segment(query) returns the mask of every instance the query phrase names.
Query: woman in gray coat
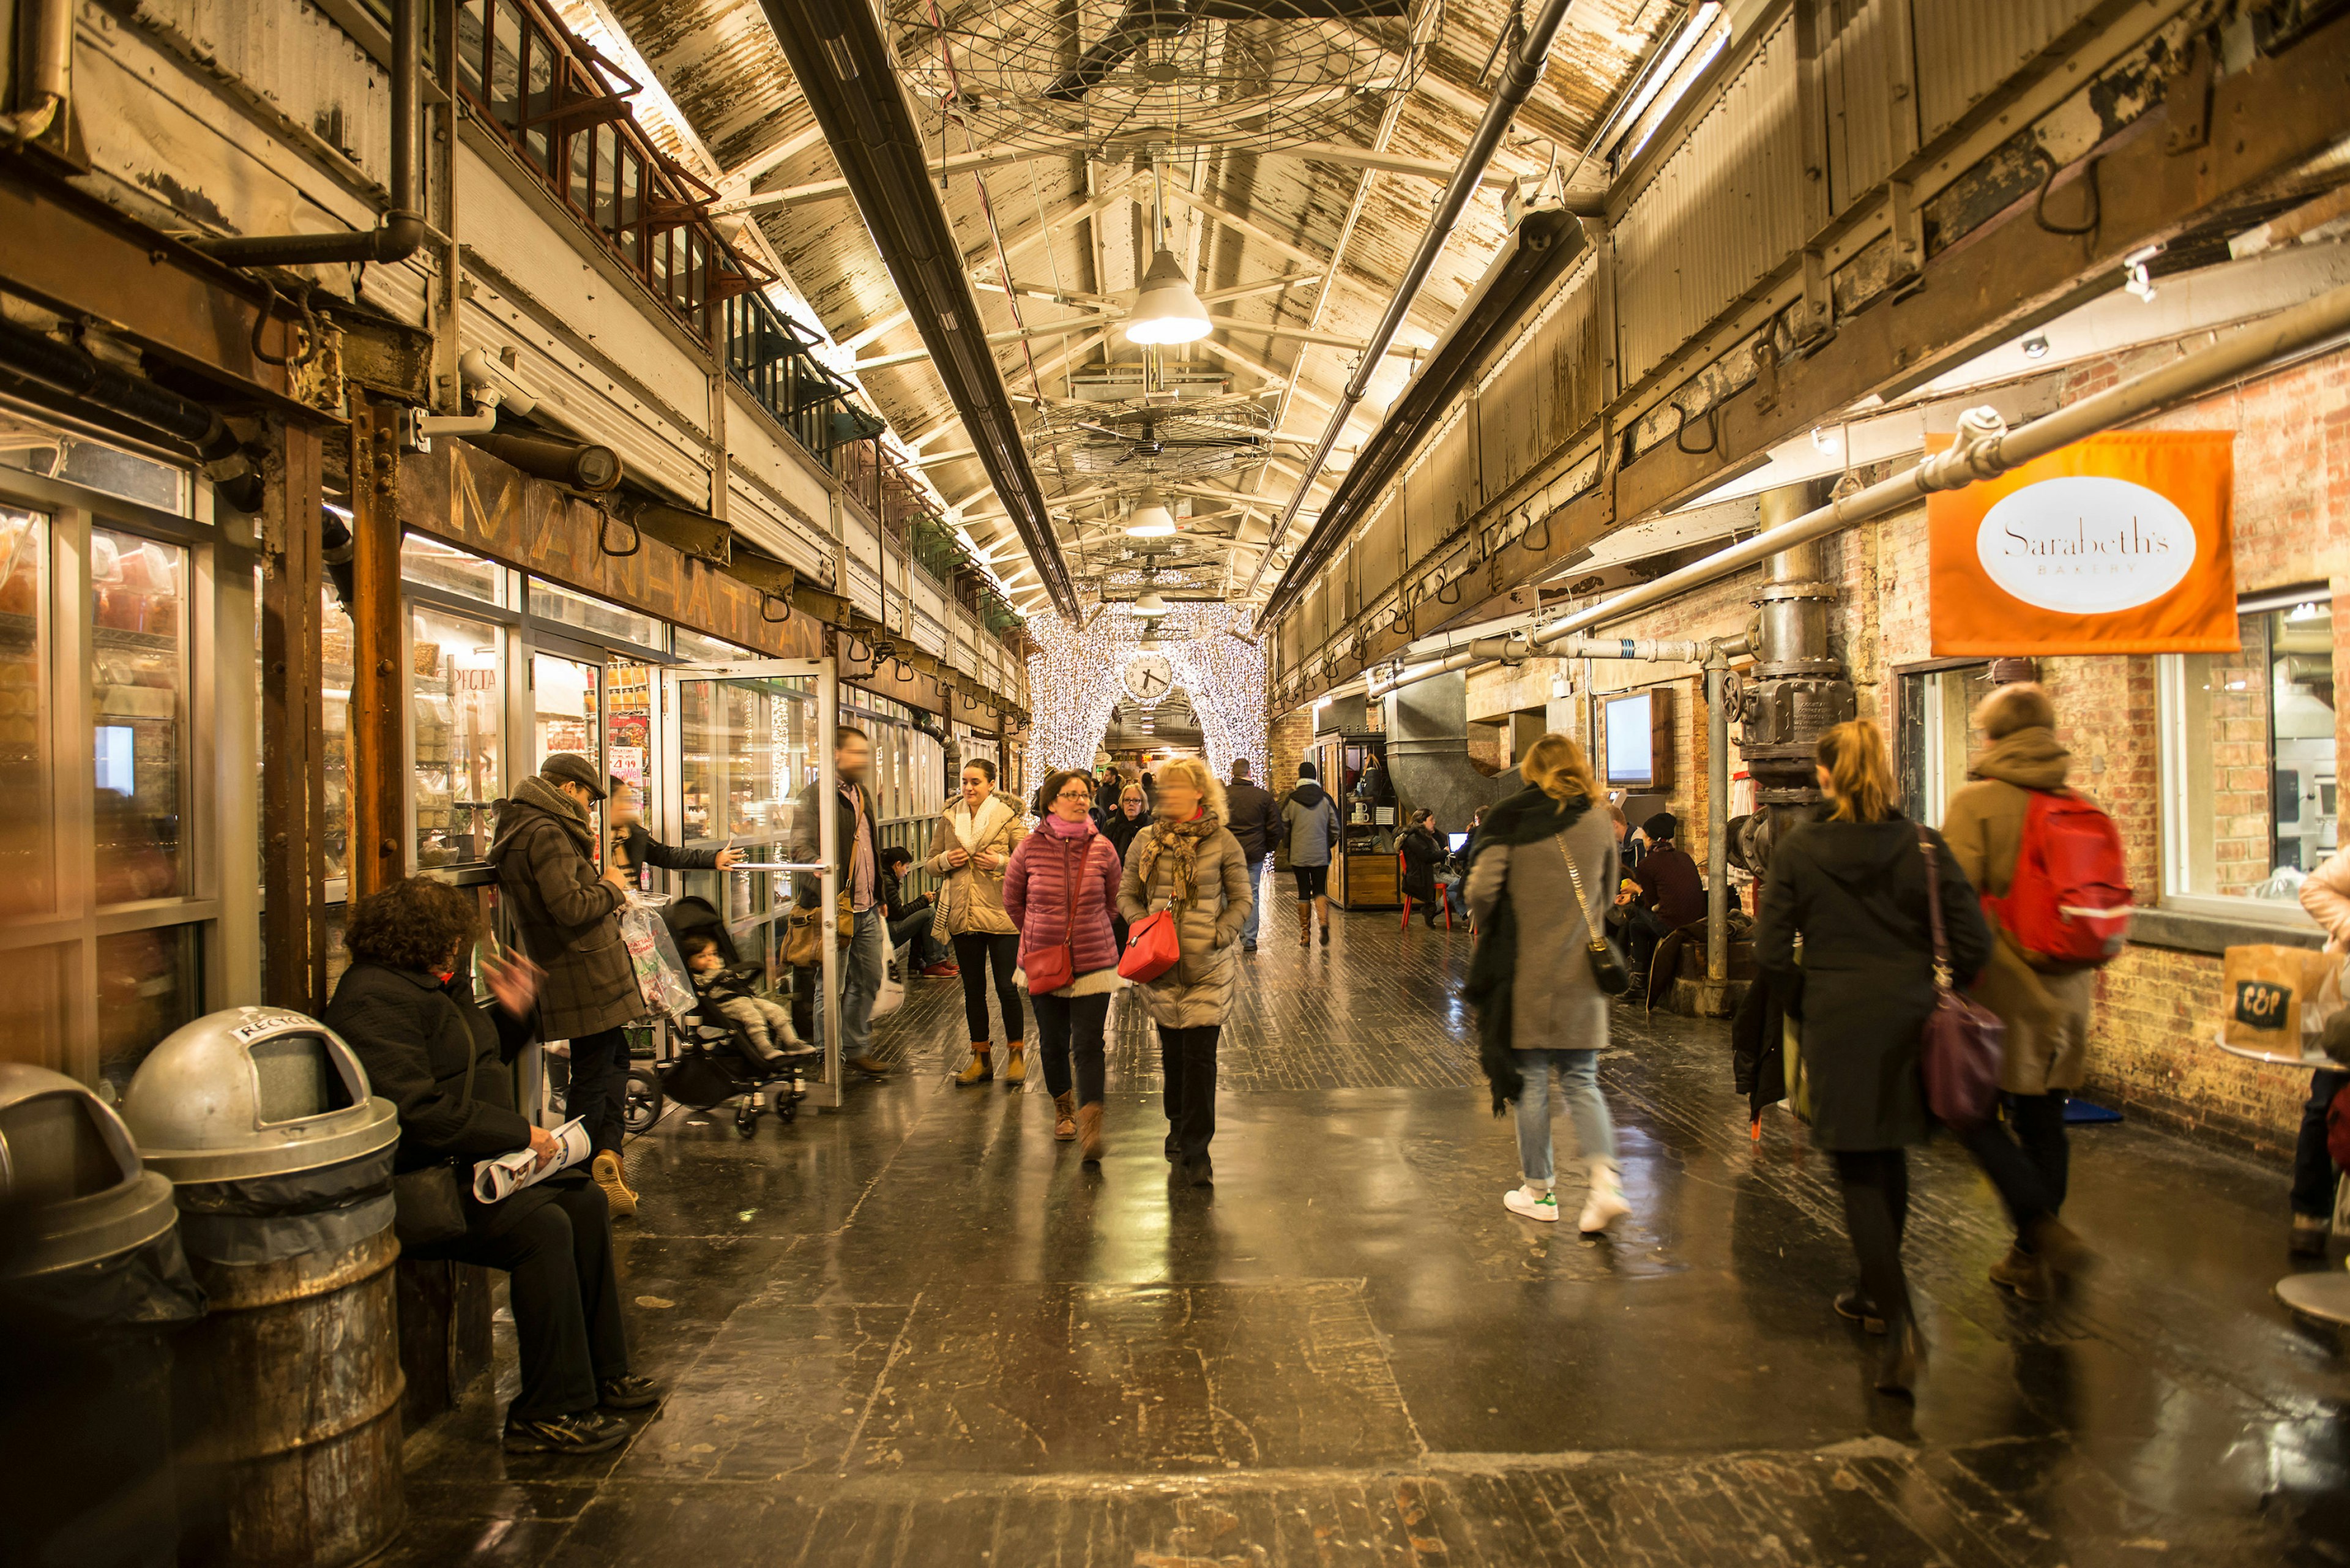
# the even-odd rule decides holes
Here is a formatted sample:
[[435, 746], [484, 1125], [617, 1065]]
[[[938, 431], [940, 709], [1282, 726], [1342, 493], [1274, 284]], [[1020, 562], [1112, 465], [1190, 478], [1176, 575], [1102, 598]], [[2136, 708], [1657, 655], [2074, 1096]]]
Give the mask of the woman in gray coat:
[[1243, 852], [1225, 824], [1223, 788], [1201, 761], [1182, 759], [1161, 765], [1158, 773], [1153, 820], [1130, 844], [1118, 898], [1119, 912], [1131, 926], [1159, 909], [1175, 910], [1180, 960], [1173, 967], [1140, 988], [1145, 1005], [1159, 1028], [1164, 1082], [1163, 1103], [1170, 1126], [1164, 1151], [1195, 1186], [1211, 1186], [1217, 1047], [1221, 1028], [1231, 1006], [1238, 970], [1235, 945], [1253, 897]]
[[[1481, 933], [1481, 970], [1494, 975], [1496, 956], [1507, 962], [1507, 1044], [1522, 1086], [1514, 1099], [1523, 1184], [1503, 1195], [1511, 1211], [1539, 1221], [1556, 1221], [1549, 1085], [1556, 1077], [1575, 1130], [1578, 1153], [1588, 1164], [1590, 1188], [1577, 1224], [1584, 1233], [1597, 1233], [1629, 1210], [1621, 1190], [1611, 1119], [1596, 1078], [1596, 1055], [1607, 1042], [1607, 998], [1595, 981], [1586, 950], [1618, 875], [1613, 827], [1584, 752], [1571, 737], [1551, 732], [1534, 742], [1522, 767], [1529, 786], [1484, 814], [1464, 892]], [[1513, 952], [1498, 956], [1488, 945], [1514, 944]], [[1496, 1087], [1496, 1114], [1507, 1092]]]

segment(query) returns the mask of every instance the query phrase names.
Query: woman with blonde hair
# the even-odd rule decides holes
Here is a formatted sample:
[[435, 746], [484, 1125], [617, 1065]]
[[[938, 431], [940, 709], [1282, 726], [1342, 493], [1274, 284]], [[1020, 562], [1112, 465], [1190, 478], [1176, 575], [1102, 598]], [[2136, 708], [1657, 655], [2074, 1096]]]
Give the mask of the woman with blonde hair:
[[1611, 1118], [1596, 1080], [1596, 1058], [1609, 1038], [1607, 1002], [1589, 955], [1617, 877], [1617, 853], [1610, 817], [1582, 747], [1567, 735], [1549, 732], [1534, 742], [1522, 764], [1528, 786], [1486, 811], [1473, 846], [1464, 895], [1480, 933], [1467, 987], [1478, 1012], [1482, 1063], [1492, 1085], [1494, 1112], [1514, 1100], [1523, 1184], [1503, 1194], [1505, 1208], [1532, 1220], [1556, 1221], [1550, 1085], [1556, 1078], [1588, 1173], [1588, 1189], [1577, 1228], [1598, 1234], [1629, 1210], [1621, 1186]]
[[1953, 985], [1966, 986], [1991, 955], [1991, 940], [1972, 888], [1939, 834], [1903, 818], [1883, 735], [1875, 722], [1862, 718], [1835, 726], [1816, 743], [1816, 775], [1828, 809], [1824, 819], [1799, 825], [1774, 846], [1768, 867], [1758, 930], [1758, 959], [1797, 1029], [1810, 1089], [1813, 1143], [1833, 1152], [1862, 1283], [1836, 1299], [1838, 1314], [1887, 1333], [1875, 1385], [1883, 1392], [1909, 1395], [1925, 1355], [1899, 1255], [1908, 1207], [1907, 1146], [1925, 1142], [1931, 1126], [1919, 1071], [1921, 1036], [1935, 1002], [1935, 945], [1927, 857], [1931, 857]]
[[962, 769], [960, 797], [941, 814], [933, 828], [925, 868], [944, 878], [934, 932], [951, 937], [964, 992], [971, 1058], [954, 1081], [966, 1087], [993, 1080], [991, 1029], [987, 1007], [988, 969], [993, 966], [995, 995], [1003, 1023], [1008, 1060], [1003, 1078], [1015, 1089], [1024, 1084], [1024, 1014], [1014, 977], [1018, 966], [1019, 929], [1003, 904], [1004, 876], [1014, 852], [1028, 832], [1018, 808], [995, 790], [995, 764], [985, 759], [973, 759]]
[[1140, 988], [1144, 1004], [1159, 1029], [1164, 1081], [1163, 1104], [1170, 1127], [1164, 1151], [1195, 1187], [1213, 1183], [1209, 1147], [1213, 1135], [1217, 1047], [1222, 1025], [1230, 1010], [1236, 981], [1236, 944], [1253, 897], [1244, 852], [1225, 824], [1225, 791], [1210, 768], [1195, 758], [1164, 763], [1157, 772], [1153, 817], [1128, 849], [1118, 898], [1118, 911], [1131, 927], [1157, 909], [1174, 910], [1180, 956], [1176, 964]]

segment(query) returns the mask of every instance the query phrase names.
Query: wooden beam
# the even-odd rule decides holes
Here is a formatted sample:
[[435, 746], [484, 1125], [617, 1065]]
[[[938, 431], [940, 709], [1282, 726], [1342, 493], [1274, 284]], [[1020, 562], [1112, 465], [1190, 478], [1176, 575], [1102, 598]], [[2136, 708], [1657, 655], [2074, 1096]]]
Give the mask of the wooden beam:
[[262, 648], [263, 846], [265, 998], [273, 1005], [316, 1015], [326, 1002], [324, 764], [321, 634], [323, 576], [320, 532], [323, 491], [322, 437], [312, 425], [272, 420], [264, 472]]
[[348, 856], [350, 897], [353, 900], [380, 889], [405, 874], [405, 756], [406, 672], [401, 669], [400, 535], [396, 478], [400, 451], [396, 406], [365, 400], [355, 404], [350, 437], [350, 497], [353, 514], [353, 603], [348, 608], [354, 637], [353, 678], [346, 744], [347, 786], [352, 808]]

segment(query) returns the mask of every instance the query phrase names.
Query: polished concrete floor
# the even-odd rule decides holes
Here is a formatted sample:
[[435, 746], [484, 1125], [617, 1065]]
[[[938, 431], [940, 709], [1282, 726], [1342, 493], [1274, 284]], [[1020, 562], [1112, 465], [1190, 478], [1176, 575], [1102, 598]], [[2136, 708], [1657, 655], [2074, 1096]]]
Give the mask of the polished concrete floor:
[[514, 1362], [502, 1336], [499, 1383], [411, 1439], [406, 1563], [965, 1564], [2350, 1564], [2350, 1356], [2334, 1336], [2291, 1322], [2268, 1294], [2283, 1270], [2283, 1173], [2137, 1126], [2078, 1129], [2071, 1220], [2104, 1252], [2104, 1268], [2063, 1308], [2021, 1308], [1983, 1278], [2004, 1239], [1985, 1183], [1948, 1145], [1919, 1154], [1908, 1254], [1933, 1350], [1915, 1407], [1871, 1392], [1869, 1345], [1828, 1309], [1850, 1269], [1828, 1163], [1780, 1111], [1751, 1142], [1721, 1024], [1620, 1013], [1601, 1077], [1617, 1116], [1633, 1215], [1606, 1241], [1513, 1218], [1498, 1200], [1517, 1178], [1510, 1123], [1492, 1118], [1457, 992], [1470, 939], [1345, 916], [1328, 950], [1273, 940], [1252, 960], [1225, 1044], [1214, 1189], [1170, 1184], [1151, 1033], [1129, 1002], [1114, 1012], [1107, 1158], [1097, 1172], [1054, 1139], [1044, 1089], [956, 1088], [964, 1040], [958, 984], [920, 980], [879, 1039], [899, 1076], [852, 1087], [848, 1108], [737, 1136], [672, 1114], [629, 1151], [643, 1211], [620, 1228], [638, 1366], [673, 1388], [625, 1449], [588, 1461], [505, 1458], [494, 1442]]

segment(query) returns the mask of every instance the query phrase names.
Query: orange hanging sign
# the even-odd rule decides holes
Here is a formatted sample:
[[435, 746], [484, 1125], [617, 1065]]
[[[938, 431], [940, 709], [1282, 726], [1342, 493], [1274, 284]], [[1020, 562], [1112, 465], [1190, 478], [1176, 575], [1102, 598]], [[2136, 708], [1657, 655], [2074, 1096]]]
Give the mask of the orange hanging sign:
[[[2239, 646], [2232, 561], [2232, 431], [2132, 431], [2093, 435], [1991, 481], [1929, 495], [1931, 649], [1933, 655], [1978, 657], [2234, 650]], [[1951, 437], [1934, 437], [1929, 449], [1947, 447]]]

